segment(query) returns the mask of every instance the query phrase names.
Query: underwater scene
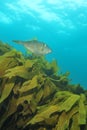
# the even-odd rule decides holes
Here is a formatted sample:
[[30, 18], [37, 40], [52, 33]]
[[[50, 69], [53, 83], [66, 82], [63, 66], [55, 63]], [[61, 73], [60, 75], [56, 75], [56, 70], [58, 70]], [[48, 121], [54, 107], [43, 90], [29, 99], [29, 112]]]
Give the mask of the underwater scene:
[[8, 0], [1, 0], [0, 3], [0, 130], [87, 130], [87, 1], [85, 0], [36, 0], [14, 0], [16, 1]]

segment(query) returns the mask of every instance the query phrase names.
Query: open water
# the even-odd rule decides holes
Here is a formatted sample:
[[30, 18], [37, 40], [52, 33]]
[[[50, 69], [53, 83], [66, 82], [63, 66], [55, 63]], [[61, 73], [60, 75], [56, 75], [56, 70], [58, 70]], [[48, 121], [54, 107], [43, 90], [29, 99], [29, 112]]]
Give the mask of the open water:
[[62, 73], [67, 72], [65, 71], [70, 71], [70, 79], [72, 79], [72, 83], [76, 83], [76, 84], [80, 83], [83, 87], [87, 89], [87, 1], [85, 0], [12, 0], [0, 0], [0, 40], [10, 44], [12, 46], [16, 48], [16, 49], [25, 53], [25, 50], [23, 46], [15, 45], [12, 41], [13, 39], [18, 40], [31, 40], [32, 38], [36, 38], [40, 41], [44, 42], [50, 46], [52, 50], [52, 53], [46, 56], [47, 60], [51, 61], [52, 59], [56, 59]]

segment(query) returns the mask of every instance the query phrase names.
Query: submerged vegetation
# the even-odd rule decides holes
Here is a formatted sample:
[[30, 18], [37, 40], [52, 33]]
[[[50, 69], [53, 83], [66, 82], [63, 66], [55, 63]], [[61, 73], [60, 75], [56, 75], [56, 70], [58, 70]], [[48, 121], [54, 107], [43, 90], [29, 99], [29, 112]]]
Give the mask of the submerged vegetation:
[[76, 84], [71, 84], [68, 77], [69, 73], [70, 72], [66, 72], [65, 74], [58, 74], [59, 69], [55, 60], [50, 63], [44, 58], [42, 57], [27, 58], [23, 56], [19, 51], [14, 50], [9, 46], [0, 42], [0, 130], [87, 130], [87, 91], [83, 89], [80, 85], [81, 84], [74, 85]]

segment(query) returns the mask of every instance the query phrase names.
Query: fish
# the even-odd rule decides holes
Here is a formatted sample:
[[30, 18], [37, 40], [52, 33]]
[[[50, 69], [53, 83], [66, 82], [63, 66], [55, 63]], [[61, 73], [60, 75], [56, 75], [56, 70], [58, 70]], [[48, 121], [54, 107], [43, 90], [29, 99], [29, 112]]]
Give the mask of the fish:
[[52, 52], [51, 48], [49, 48], [47, 44], [43, 42], [36, 40], [25, 41], [15, 40], [11, 40], [14, 42], [18, 44], [20, 44], [25, 45], [23, 46], [33, 54], [36, 55], [45, 55]]

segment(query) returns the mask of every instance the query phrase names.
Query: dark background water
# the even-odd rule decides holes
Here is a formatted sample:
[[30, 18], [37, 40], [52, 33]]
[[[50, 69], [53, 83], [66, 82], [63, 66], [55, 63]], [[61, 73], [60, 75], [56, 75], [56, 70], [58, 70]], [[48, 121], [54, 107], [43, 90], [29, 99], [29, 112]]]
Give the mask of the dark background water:
[[14, 0], [16, 1], [8, 0], [1, 0], [0, 3], [0, 39], [6, 42], [15, 47], [20, 51], [25, 52], [23, 46], [19, 46], [12, 43], [13, 38], [14, 39], [23, 40], [29, 40], [36, 37], [40, 40], [47, 43], [52, 49], [52, 53], [46, 56], [49, 61], [53, 60], [51, 59], [56, 59], [60, 68], [60, 71], [63, 72], [70, 71], [70, 79], [71, 77], [73, 83], [80, 83], [83, 87], [87, 89], [87, 4], [86, 0], [53, 0], [47, 0], [46, 2], [43, 0], [36, 0], [38, 1], [32, 0]]

